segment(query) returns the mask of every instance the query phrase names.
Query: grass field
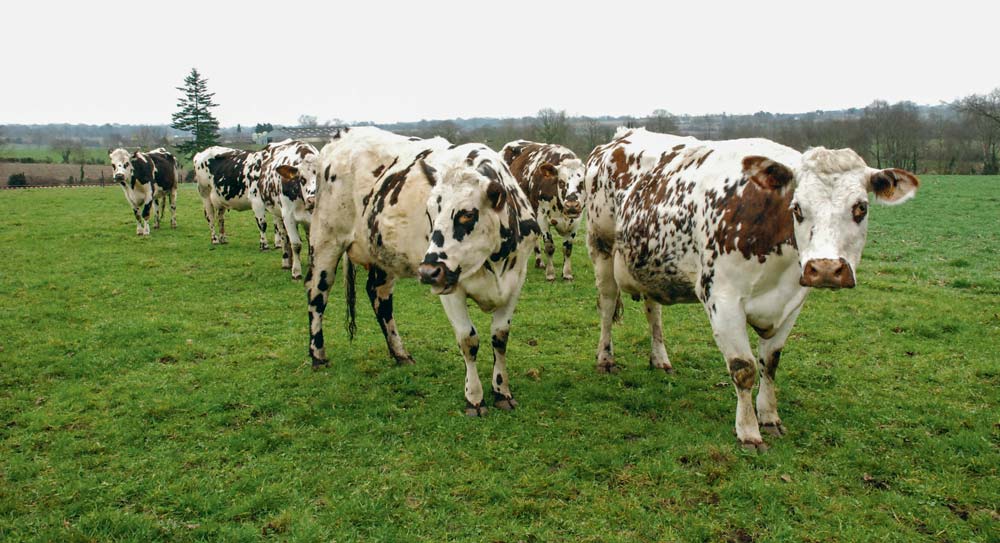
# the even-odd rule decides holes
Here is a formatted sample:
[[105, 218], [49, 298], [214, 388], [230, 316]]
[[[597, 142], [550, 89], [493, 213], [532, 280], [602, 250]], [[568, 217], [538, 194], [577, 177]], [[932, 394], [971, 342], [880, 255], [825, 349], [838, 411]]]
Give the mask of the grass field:
[[[574, 283], [546, 283], [540, 270], [532, 270], [514, 321], [508, 353], [519, 410], [471, 420], [461, 413], [464, 368], [447, 321], [433, 295], [412, 280], [397, 287], [397, 319], [417, 366], [394, 367], [370, 310], [359, 299], [359, 336], [348, 344], [341, 296], [332, 296], [326, 335], [332, 367], [314, 373], [308, 365], [305, 296], [272, 252], [259, 252], [250, 213], [228, 215], [231, 244], [213, 249], [194, 187], [184, 185], [179, 196], [179, 229], [137, 239], [131, 212], [118, 188], [26, 190], [0, 194], [0, 541], [621, 541], [919, 541], [1000, 542], [1000, 177], [927, 177], [916, 201], [894, 208], [872, 207], [869, 239], [855, 291], [812, 293], [785, 350], [778, 376], [779, 410], [789, 433], [762, 455], [742, 451], [732, 434], [735, 397], [702, 308], [691, 305], [664, 309], [668, 349], [676, 375], [647, 370], [648, 340], [641, 305], [627, 300], [624, 324], [614, 329], [621, 374], [600, 376], [593, 371], [598, 325], [592, 274], [583, 243], [577, 242]], [[490, 356], [485, 350], [479, 372], [487, 378]], [[488, 330], [488, 318], [476, 311], [477, 327]]]

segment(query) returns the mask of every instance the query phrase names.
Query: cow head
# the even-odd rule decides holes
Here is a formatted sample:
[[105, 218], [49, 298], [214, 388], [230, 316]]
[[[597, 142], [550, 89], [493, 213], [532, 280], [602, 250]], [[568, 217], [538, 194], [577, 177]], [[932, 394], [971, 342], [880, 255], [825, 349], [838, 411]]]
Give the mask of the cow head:
[[421, 281], [431, 286], [434, 294], [448, 294], [454, 291], [461, 279], [477, 272], [492, 254], [499, 249], [501, 242], [502, 215], [507, 214], [508, 189], [503, 185], [500, 168], [506, 168], [497, 161], [484, 161], [477, 167], [462, 165], [440, 174], [421, 160], [421, 167], [434, 185], [428, 200], [428, 213], [432, 220], [430, 243], [418, 271]]
[[277, 173], [287, 182], [296, 182], [300, 184], [306, 209], [311, 212], [315, 204], [319, 175], [318, 158], [316, 154], [309, 154], [302, 158], [296, 166], [288, 165], [281, 165], [276, 168]]
[[803, 154], [800, 168], [794, 173], [789, 167], [764, 157], [750, 156], [743, 159], [744, 175], [764, 190], [792, 191], [790, 207], [801, 269], [800, 284], [807, 287], [828, 288], [853, 288], [856, 283], [855, 271], [859, 263], [866, 238], [868, 222], [869, 193], [873, 194], [876, 201], [888, 204], [899, 204], [913, 197], [919, 185], [917, 177], [906, 171], [898, 169], [876, 169], [868, 167], [860, 157], [851, 149], [829, 150], [821, 147], [811, 149]]
[[584, 167], [583, 162], [578, 159], [562, 161], [558, 168], [559, 196], [562, 203], [564, 213], [570, 221], [578, 219], [582, 213], [584, 203], [583, 199]]
[[108, 152], [112, 167], [112, 173], [114, 181], [123, 184], [132, 177], [133, 170], [132, 159], [132, 155], [126, 150], [122, 148], [118, 148]]

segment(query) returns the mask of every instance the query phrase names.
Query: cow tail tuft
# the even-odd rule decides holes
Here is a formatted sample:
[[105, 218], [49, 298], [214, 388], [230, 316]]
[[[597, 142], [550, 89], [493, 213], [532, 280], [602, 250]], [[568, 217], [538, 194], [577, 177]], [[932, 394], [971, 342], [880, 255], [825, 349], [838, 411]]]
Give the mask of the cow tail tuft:
[[346, 326], [351, 341], [353, 341], [356, 331], [356, 270], [350, 258], [345, 256], [346, 260], [345, 286], [346, 308]]
[[623, 318], [623, 305], [620, 294], [616, 298], [616, 304], [612, 320], [613, 323], [621, 323]]

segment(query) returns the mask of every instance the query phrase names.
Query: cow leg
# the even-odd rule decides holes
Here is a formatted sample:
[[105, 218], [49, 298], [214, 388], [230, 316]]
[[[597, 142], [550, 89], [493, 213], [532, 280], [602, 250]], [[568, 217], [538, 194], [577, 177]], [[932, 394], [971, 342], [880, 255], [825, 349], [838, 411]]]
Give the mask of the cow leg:
[[149, 223], [148, 223], [152, 209], [155, 204], [153, 199], [151, 198], [144, 203], [141, 214], [142, 220], [142, 231], [138, 235], [149, 235], [150, 232]]
[[133, 205], [133, 212], [137, 223], [136, 230], [136, 235], [141, 236], [143, 235], [143, 222], [140, 207]]
[[545, 276], [547, 281], [552, 281], [555, 279], [554, 264], [553, 266], [554, 244], [550, 231], [546, 230], [543, 234], [544, 244], [545, 266]]
[[213, 245], [219, 243], [219, 239], [216, 233], [216, 219], [217, 213], [215, 208], [208, 198], [203, 198], [203, 208], [205, 217], [210, 229], [211, 238], [211, 242]]
[[164, 193], [162, 192], [155, 194], [153, 198], [154, 208], [153, 212], [154, 220], [154, 229], [159, 229], [162, 216], [165, 205]]
[[385, 338], [390, 353], [399, 365], [410, 365], [416, 362], [406, 350], [403, 344], [394, 319], [393, 306], [393, 291], [396, 278], [389, 275], [379, 267], [372, 265], [368, 272], [368, 279], [366, 283], [366, 291], [377, 320]]
[[313, 368], [329, 365], [325, 352], [325, 347], [323, 331], [323, 318], [329, 297], [329, 293], [335, 279], [337, 267], [344, 252], [345, 247], [341, 244], [330, 243], [313, 248], [313, 254], [305, 280], [308, 306], [308, 317], [310, 337], [309, 346], [309, 352]]
[[227, 209], [223, 207], [219, 207], [221, 208], [217, 208], [216, 222], [217, 222], [219, 232], [218, 239], [218, 244], [224, 244], [228, 243], [228, 239], [225, 232], [225, 225], [224, 216]]
[[746, 315], [738, 301], [726, 301], [714, 300], [710, 298], [706, 304], [708, 312], [716, 342], [726, 361], [728, 370], [735, 388], [737, 399], [736, 420], [735, 427], [737, 438], [746, 449], [767, 450], [761, 437], [752, 400], [752, 389], [755, 383], [754, 358], [747, 333], [747, 322]]
[[171, 228], [177, 228], [176, 213], [176, 200], [177, 190], [175, 185], [175, 188], [169, 192], [169, 202], [171, 213]]
[[496, 310], [493, 314], [491, 328], [491, 341], [493, 349], [494, 362], [492, 376], [492, 385], [494, 406], [503, 410], [512, 410], [517, 407], [518, 403], [513, 397], [510, 388], [506, 362], [506, 353], [512, 316], [519, 296], [514, 295], [506, 305]]
[[279, 232], [278, 221], [276, 221], [274, 227], [273, 240], [273, 244], [275, 248], [281, 248], [283, 245], [283, 235]]
[[777, 412], [777, 405], [775, 379], [782, 350], [799, 312], [801, 307], [789, 315], [770, 338], [761, 338], [758, 347], [758, 367], [760, 378], [759, 388], [756, 400], [757, 415], [761, 428], [766, 432], [775, 436], [785, 435], [786, 431]]
[[251, 205], [259, 231], [260, 249], [262, 251], [269, 250], [269, 246], [267, 240], [267, 230], [266, 209], [262, 201], [251, 199]]
[[[284, 223], [283, 219], [279, 221], [276, 216], [275, 224], [275, 228], [279, 233], [279, 237], [275, 238], [283, 241], [279, 244], [275, 243], [276, 248], [280, 247], [282, 250], [282, 269], [293, 269], [291, 249], [291, 244], [289, 241], [289, 237], [296, 229], [290, 230]], [[297, 270], [293, 270], [293, 279], [301, 279], [301, 268]]]
[[453, 327], [457, 341], [465, 362], [466, 370], [464, 393], [466, 405], [464, 413], [468, 416], [485, 416], [487, 409], [483, 402], [483, 392], [482, 385], [477, 372], [476, 359], [479, 347], [479, 338], [468, 313], [466, 298], [464, 294], [451, 294], [440, 296], [442, 305]]
[[293, 280], [297, 280], [302, 278], [301, 263], [301, 253], [302, 241], [299, 234], [298, 225], [291, 213], [283, 214], [282, 221], [282, 229], [284, 236], [283, 254], [291, 256], [291, 271]]
[[568, 238], [564, 238], [563, 245], [564, 263], [562, 271], [562, 276], [564, 280], [571, 281], [574, 279], [571, 267], [571, 256], [574, 242], [576, 235], [576, 231], [570, 233]]
[[596, 370], [601, 373], [617, 373], [620, 369], [615, 365], [612, 342], [612, 325], [621, 308], [621, 303], [618, 287], [614, 277], [613, 258], [609, 255], [601, 254], [592, 249], [592, 254], [596, 284], [598, 291], [598, 306], [601, 317], [601, 330], [597, 353], [597, 359]]
[[673, 373], [674, 371], [668, 357], [663, 340], [663, 331], [661, 311], [661, 304], [647, 298], [644, 300], [646, 318], [650, 329], [651, 344], [650, 367], [654, 369], [660, 369], [668, 373]]

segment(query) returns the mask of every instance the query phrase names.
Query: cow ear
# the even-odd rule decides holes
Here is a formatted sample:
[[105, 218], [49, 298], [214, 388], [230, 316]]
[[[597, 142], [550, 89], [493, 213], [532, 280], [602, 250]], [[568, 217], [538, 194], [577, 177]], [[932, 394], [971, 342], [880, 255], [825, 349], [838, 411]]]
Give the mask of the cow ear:
[[486, 193], [487, 198], [490, 202], [494, 210], [498, 211], [502, 209], [506, 200], [506, 192], [502, 184], [497, 181], [490, 181]]
[[436, 174], [436, 169], [427, 164], [423, 159], [419, 159], [419, 164], [430, 186], [435, 186], [437, 181], [435, 174]]
[[920, 184], [919, 180], [914, 174], [901, 169], [891, 168], [882, 170], [874, 169], [869, 170], [866, 189], [874, 194], [878, 202], [894, 205], [905, 202], [914, 196]]
[[544, 162], [539, 168], [539, 172], [545, 177], [558, 177], [558, 172], [554, 165], [548, 162]]
[[783, 164], [761, 156], [746, 156], [742, 162], [744, 176], [759, 187], [766, 190], [782, 190], [791, 185], [794, 178], [794, 174], [791, 169]]
[[293, 166], [287, 165], [281, 165], [276, 168], [277, 173], [286, 181], [292, 181], [297, 177], [299, 172], [297, 168]]

